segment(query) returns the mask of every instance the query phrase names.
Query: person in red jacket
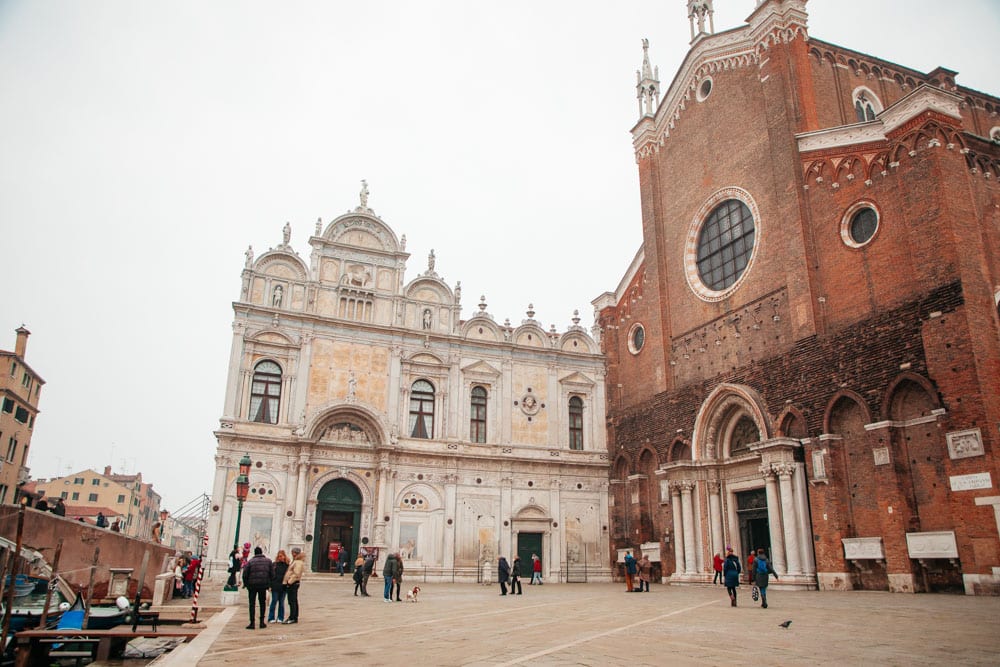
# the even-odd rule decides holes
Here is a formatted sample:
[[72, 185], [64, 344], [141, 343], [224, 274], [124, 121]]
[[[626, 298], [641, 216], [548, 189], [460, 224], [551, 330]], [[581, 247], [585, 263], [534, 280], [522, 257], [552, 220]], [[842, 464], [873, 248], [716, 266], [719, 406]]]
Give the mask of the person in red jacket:
[[747, 558], [747, 564], [748, 584], [753, 585], [754, 581], [753, 576], [755, 558], [755, 554], [754, 550], [751, 550]]
[[713, 565], [714, 573], [713, 584], [723, 584], [723, 575], [722, 571], [723, 565], [723, 559], [719, 553], [715, 553], [713, 559]]
[[532, 577], [529, 585], [533, 585], [537, 582], [538, 585], [542, 585], [542, 574], [541, 576], [542, 569], [540, 560], [537, 554], [532, 554]]

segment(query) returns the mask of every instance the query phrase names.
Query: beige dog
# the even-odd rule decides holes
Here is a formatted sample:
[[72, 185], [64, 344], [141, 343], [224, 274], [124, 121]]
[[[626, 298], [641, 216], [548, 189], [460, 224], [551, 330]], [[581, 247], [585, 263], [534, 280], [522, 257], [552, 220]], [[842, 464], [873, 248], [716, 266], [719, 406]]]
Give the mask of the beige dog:
[[406, 592], [405, 598], [407, 602], [417, 602], [419, 593], [421, 589], [419, 586], [416, 586]]

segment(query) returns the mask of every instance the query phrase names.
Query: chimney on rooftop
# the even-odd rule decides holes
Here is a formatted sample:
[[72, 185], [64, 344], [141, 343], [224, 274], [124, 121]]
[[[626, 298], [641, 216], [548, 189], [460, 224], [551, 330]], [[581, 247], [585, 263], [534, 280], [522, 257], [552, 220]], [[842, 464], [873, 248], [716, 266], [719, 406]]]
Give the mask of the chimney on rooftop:
[[15, 354], [23, 360], [25, 355], [27, 339], [31, 332], [22, 325], [22, 326], [15, 330], [17, 335], [15, 350]]
[[110, 465], [106, 465], [104, 469], [104, 476], [109, 477], [110, 477], [112, 473], [111, 472], [112, 469]]

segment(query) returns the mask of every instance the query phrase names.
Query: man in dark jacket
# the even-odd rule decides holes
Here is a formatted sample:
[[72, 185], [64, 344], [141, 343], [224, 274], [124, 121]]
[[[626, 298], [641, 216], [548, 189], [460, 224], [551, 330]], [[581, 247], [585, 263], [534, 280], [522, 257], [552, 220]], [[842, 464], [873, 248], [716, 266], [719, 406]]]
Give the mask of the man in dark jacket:
[[498, 579], [501, 589], [501, 596], [507, 596], [507, 583], [509, 579], [510, 571], [510, 567], [505, 557], [500, 556], [498, 562]]
[[249, 616], [250, 622], [246, 629], [255, 629], [255, 599], [259, 599], [260, 618], [259, 627], [265, 629], [266, 594], [271, 582], [271, 571], [272, 565], [270, 559], [264, 556], [261, 547], [255, 547], [254, 555], [243, 568], [243, 583], [249, 594]]
[[365, 558], [363, 566], [363, 576], [361, 586], [361, 593], [363, 597], [368, 597], [367, 588], [367, 583], [373, 572], [375, 560], [374, 554], [368, 553]]
[[392, 597], [391, 597], [394, 580], [398, 575], [398, 563], [396, 554], [390, 553], [387, 558], [383, 571], [384, 585], [384, 602], [392, 602]]

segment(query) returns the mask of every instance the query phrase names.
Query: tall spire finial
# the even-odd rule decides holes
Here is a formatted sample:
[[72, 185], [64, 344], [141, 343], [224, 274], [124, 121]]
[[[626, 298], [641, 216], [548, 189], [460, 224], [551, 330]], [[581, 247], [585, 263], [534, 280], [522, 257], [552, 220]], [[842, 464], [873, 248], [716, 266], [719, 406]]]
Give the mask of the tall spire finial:
[[643, 58], [641, 71], [637, 71], [637, 97], [640, 116], [651, 116], [655, 114], [659, 101], [660, 83], [658, 79], [658, 68], [651, 68], [648, 54], [649, 40], [645, 38], [641, 41], [643, 45]]
[[[712, 0], [688, 0], [688, 12], [691, 30], [691, 41], [693, 42], [703, 35], [714, 34], [714, 12]], [[707, 16], [709, 25], [707, 32], [705, 28], [705, 20]], [[694, 25], [697, 23], [697, 31]]]

